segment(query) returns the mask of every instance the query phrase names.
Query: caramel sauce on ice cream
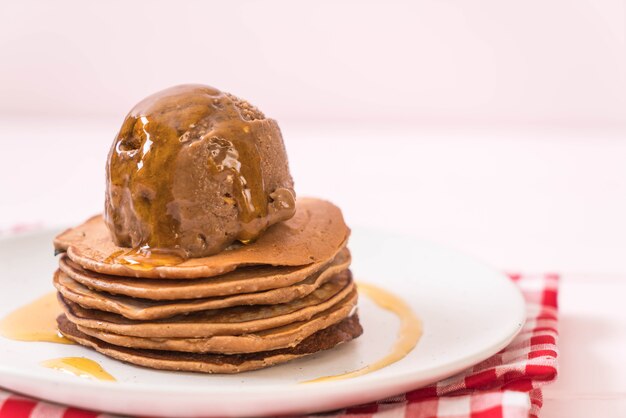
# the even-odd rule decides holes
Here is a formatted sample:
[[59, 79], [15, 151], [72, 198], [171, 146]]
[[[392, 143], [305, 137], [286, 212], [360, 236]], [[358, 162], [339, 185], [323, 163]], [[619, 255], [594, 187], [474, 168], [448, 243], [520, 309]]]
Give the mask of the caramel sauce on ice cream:
[[129, 112], [110, 150], [106, 170], [107, 189], [105, 207], [105, 219], [116, 245], [133, 249], [131, 253], [121, 255], [120, 262], [140, 264], [151, 258], [165, 259], [166, 265], [173, 260], [217, 254], [237, 240], [245, 243], [255, 239], [269, 226], [292, 217], [295, 212], [295, 196], [282, 137], [277, 123], [246, 102], [214, 88], [200, 85], [182, 85], [164, 90], [143, 100]]

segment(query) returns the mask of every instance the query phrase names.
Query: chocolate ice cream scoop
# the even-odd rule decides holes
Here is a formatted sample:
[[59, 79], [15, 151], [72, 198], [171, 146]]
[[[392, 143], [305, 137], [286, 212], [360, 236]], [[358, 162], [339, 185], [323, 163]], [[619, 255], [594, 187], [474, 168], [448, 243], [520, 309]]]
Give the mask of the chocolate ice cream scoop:
[[128, 114], [111, 148], [107, 163], [105, 220], [117, 246], [175, 251], [185, 257], [200, 257], [220, 252], [235, 241], [247, 242], [256, 238], [269, 226], [292, 217], [295, 212], [295, 194], [280, 129], [275, 121], [267, 118], [257, 109], [241, 99], [208, 86], [196, 85], [181, 85], [164, 90], [141, 101]]

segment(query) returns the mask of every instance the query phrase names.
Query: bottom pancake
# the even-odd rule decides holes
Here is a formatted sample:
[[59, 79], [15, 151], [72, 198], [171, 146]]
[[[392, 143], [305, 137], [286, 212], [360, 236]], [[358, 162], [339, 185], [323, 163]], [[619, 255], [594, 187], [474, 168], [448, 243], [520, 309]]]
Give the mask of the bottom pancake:
[[208, 373], [236, 373], [255, 370], [275, 365], [331, 348], [360, 336], [363, 331], [358, 318], [358, 314], [354, 314], [338, 323], [315, 333], [305, 339], [295, 347], [255, 353], [230, 355], [218, 354], [202, 354], [126, 348], [110, 344], [82, 333], [65, 315], [59, 316], [57, 320], [60, 332], [67, 338], [79, 344], [92, 348], [105, 355], [126, 362], [154, 369]]

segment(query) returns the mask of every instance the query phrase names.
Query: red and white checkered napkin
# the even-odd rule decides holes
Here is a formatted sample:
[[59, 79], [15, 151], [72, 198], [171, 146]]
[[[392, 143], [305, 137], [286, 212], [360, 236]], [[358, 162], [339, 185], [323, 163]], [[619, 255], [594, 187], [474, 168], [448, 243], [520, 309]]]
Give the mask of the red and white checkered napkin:
[[[519, 335], [503, 350], [490, 358], [459, 374], [427, 387], [373, 403], [324, 414], [325, 417], [364, 417], [450, 418], [524, 418], [537, 416], [542, 404], [542, 395], [540, 386], [555, 379], [557, 372], [557, 302], [558, 276], [551, 274], [541, 276], [511, 275], [525, 296], [527, 303], [527, 321]], [[14, 395], [0, 389], [0, 418], [91, 418], [105, 415], [51, 404]]]
[[349, 408], [336, 415], [343, 417], [363, 417], [450, 418], [518, 418], [537, 417], [542, 404], [542, 394], [540, 386], [554, 380], [557, 374], [557, 306], [558, 276], [553, 274], [531, 276], [513, 274], [509, 275], [520, 288], [527, 302], [527, 320], [519, 335], [504, 349], [488, 359], [461, 373], [430, 386], [363, 406]]

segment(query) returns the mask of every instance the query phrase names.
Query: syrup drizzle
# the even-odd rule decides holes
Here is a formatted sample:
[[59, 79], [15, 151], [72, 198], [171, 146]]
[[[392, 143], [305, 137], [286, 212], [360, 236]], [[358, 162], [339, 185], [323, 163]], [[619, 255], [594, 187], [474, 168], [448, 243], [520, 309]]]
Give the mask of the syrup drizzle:
[[186, 260], [182, 255], [174, 251], [151, 248], [146, 245], [141, 247], [116, 251], [107, 257], [104, 261], [106, 263], [115, 263], [124, 265], [135, 270], [146, 271], [151, 270], [157, 267], [174, 266], [182, 263]]
[[56, 296], [56, 292], [51, 292], [30, 303], [15, 310], [5, 317], [0, 322], [0, 335], [13, 340], [26, 341], [51, 342], [65, 344], [74, 344], [72, 342], [61, 335], [57, 328], [56, 317], [62, 313]]
[[[422, 334], [422, 324], [407, 303], [392, 293], [376, 286], [364, 283], [357, 283], [359, 291], [366, 295], [380, 307], [396, 314], [401, 322], [398, 337], [390, 353], [386, 356], [362, 368], [346, 373], [322, 377], [302, 382], [303, 383], [313, 383], [346, 379], [364, 375], [381, 369], [402, 359], [413, 350]], [[56, 318], [62, 312], [54, 291], [24, 306], [15, 310], [0, 321], [0, 335], [10, 339], [21, 341], [29, 341], [50, 342], [66, 344], [74, 343], [62, 336], [57, 329]], [[42, 366], [74, 375], [78, 377], [109, 381], [116, 381], [114, 377], [108, 373], [95, 361], [80, 357], [65, 357], [41, 362]], [[144, 268], [140, 261], [132, 260], [137, 264], [128, 264]]]
[[85, 378], [94, 380], [109, 381], [117, 381], [114, 377], [103, 369], [100, 364], [92, 360], [81, 357], [66, 357], [47, 360], [40, 363], [43, 367], [52, 369], [81, 378]]
[[[30, 303], [21, 307], [10, 313], [0, 321], [0, 335], [6, 338], [18, 341], [37, 342], [48, 342], [64, 344], [74, 344], [72, 341], [62, 336], [57, 327], [56, 319], [62, 312], [55, 292], [51, 292]], [[44, 367], [53, 369], [79, 377], [108, 381], [115, 381], [116, 379], [108, 373], [95, 361], [80, 357], [66, 357], [47, 360], [39, 363]]]
[[422, 325], [420, 321], [406, 302], [392, 293], [379, 287], [370, 284], [362, 283], [357, 283], [358, 290], [369, 297], [375, 303], [382, 308], [390, 311], [397, 315], [401, 322], [398, 337], [390, 353], [386, 356], [362, 368], [349, 372], [341, 374], [322, 377], [302, 382], [303, 383], [314, 383], [338, 380], [352, 378], [370, 373], [383, 368], [400, 360], [410, 353], [416, 345], [422, 334]]

